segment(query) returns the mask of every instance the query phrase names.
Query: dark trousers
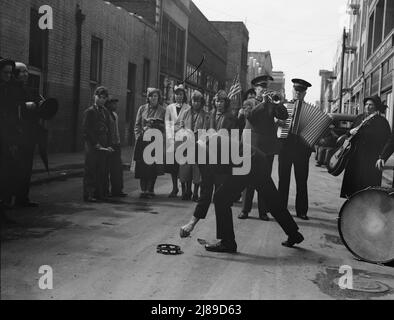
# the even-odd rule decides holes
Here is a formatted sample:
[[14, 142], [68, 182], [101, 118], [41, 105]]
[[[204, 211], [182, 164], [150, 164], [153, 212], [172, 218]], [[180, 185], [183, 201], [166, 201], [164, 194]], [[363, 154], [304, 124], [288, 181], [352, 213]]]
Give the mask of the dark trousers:
[[294, 170], [296, 185], [296, 212], [298, 216], [307, 215], [308, 209], [308, 188], [307, 184], [309, 172], [309, 162], [311, 154], [311, 150], [305, 146], [300, 142], [296, 141], [292, 142], [288, 143], [285, 143], [279, 156], [279, 190], [281, 202], [287, 207], [288, 205], [288, 200], [292, 166], [294, 165]]
[[[111, 194], [114, 195], [118, 195], [123, 192], [123, 167], [121, 157], [121, 147], [119, 146], [113, 146], [114, 152], [108, 155], [108, 170], [109, 180], [111, 187]], [[107, 188], [107, 192], [109, 192], [109, 188]]]
[[19, 147], [18, 154], [18, 169], [16, 181], [16, 203], [24, 203], [29, 202], [29, 195], [30, 185], [32, 174], [34, 153], [35, 149], [35, 145], [36, 144], [32, 143]]
[[214, 193], [214, 190], [217, 190], [219, 186], [223, 183], [227, 176], [223, 174], [219, 174], [215, 173], [215, 167], [211, 165], [200, 165], [199, 168], [201, 176], [200, 193], [200, 197], [196, 206], [194, 213], [194, 217], [201, 219], [205, 219], [207, 215], [210, 205], [212, 201], [212, 197]]
[[[257, 191], [258, 197], [258, 207], [259, 215], [268, 213], [268, 210], [263, 198], [262, 189], [258, 190], [256, 190], [253, 186], [249, 185], [244, 191], [242, 197], [242, 201], [243, 207], [242, 212], [249, 213], [250, 213], [252, 209], [253, 201], [255, 190]], [[268, 164], [268, 169], [271, 176], [274, 157], [274, 155], [270, 156], [267, 156]]]
[[107, 170], [108, 162], [108, 156], [106, 152], [96, 150], [88, 146], [85, 153], [85, 172], [83, 182], [83, 193], [85, 201], [89, 197], [94, 197], [98, 199], [104, 199], [107, 195], [106, 189], [108, 178], [108, 168]]
[[215, 194], [214, 198], [217, 229], [217, 238], [222, 240], [224, 244], [232, 245], [235, 241], [232, 212], [231, 208], [233, 204], [237, 199], [240, 193], [247, 185], [252, 184], [253, 187], [264, 190], [263, 194], [263, 198], [268, 208], [272, 215], [287, 235], [293, 235], [298, 231], [298, 227], [289, 212], [280, 201], [279, 193], [271, 177], [269, 161], [266, 157], [253, 155], [251, 171], [249, 175], [241, 176], [230, 176], [218, 189]]

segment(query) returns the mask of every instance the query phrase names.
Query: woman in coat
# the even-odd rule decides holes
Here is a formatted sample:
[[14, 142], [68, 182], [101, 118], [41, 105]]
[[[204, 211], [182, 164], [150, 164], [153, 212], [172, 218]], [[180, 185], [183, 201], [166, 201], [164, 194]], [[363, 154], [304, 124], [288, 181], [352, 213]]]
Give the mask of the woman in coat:
[[[385, 108], [382, 104], [378, 96], [365, 98], [364, 103], [366, 112], [355, 119], [353, 124], [353, 128], [349, 133], [354, 136], [352, 148], [353, 151], [346, 166], [342, 185], [341, 198], [348, 198], [357, 192], [373, 186], [381, 186], [382, 174], [375, 166], [384, 145], [390, 135], [390, 127], [388, 122], [381, 114], [385, 112]], [[366, 122], [357, 133], [355, 129], [368, 117], [374, 115], [371, 119]]]
[[[376, 167], [381, 171], [383, 171], [386, 163], [390, 157], [394, 152], [394, 129], [389, 139], [385, 145], [382, 152], [379, 157], [378, 162], [377, 160]], [[393, 178], [392, 186], [394, 189], [394, 180]]]
[[143, 158], [143, 154], [145, 147], [151, 143], [143, 141], [143, 136], [146, 131], [150, 129], [159, 129], [164, 134], [165, 128], [164, 124], [166, 109], [158, 103], [161, 99], [161, 94], [159, 89], [152, 88], [148, 88], [147, 95], [147, 101], [148, 103], [140, 107], [138, 111], [134, 130], [136, 141], [134, 156], [134, 160], [136, 161], [135, 174], [135, 178], [140, 180], [141, 193], [140, 198], [148, 199], [155, 196], [154, 187], [156, 182], [157, 176], [164, 175], [164, 169], [162, 164], [157, 164], [155, 163], [151, 165], [146, 164]]
[[[181, 112], [185, 110], [190, 109], [190, 107], [187, 103], [187, 98], [186, 91], [183, 85], [179, 85], [174, 87], [175, 98], [175, 102], [167, 107], [165, 116], [166, 138], [167, 145], [166, 146], [167, 150], [166, 157], [172, 157], [175, 153], [175, 139], [174, 141], [176, 130], [175, 125]], [[172, 182], [173, 186], [172, 191], [169, 196], [171, 198], [176, 198], [179, 191], [178, 186], [178, 178], [179, 166], [174, 157], [174, 164], [166, 164], [166, 173], [171, 173]]]
[[[197, 136], [199, 129], [206, 129], [209, 125], [209, 115], [203, 108], [205, 104], [205, 100], [202, 94], [198, 91], [194, 91], [191, 100], [192, 108], [184, 109], [179, 116], [176, 126], [188, 130], [190, 130]], [[179, 177], [182, 184], [182, 200], [189, 200], [198, 201], [198, 192], [201, 179], [199, 169], [197, 164], [182, 164], [179, 169]], [[192, 195], [192, 182], [194, 185], [194, 191]]]

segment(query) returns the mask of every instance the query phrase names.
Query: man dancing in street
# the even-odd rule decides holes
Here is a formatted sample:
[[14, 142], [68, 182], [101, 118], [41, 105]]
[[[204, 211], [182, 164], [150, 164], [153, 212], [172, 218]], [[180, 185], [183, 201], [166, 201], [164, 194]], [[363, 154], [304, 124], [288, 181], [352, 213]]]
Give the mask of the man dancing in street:
[[255, 82], [257, 94], [257, 104], [249, 106], [246, 110], [246, 118], [247, 122], [243, 135], [247, 134], [251, 134], [251, 169], [249, 175], [237, 176], [233, 175], [222, 185], [217, 190], [214, 197], [216, 219], [217, 223], [217, 236], [218, 242], [213, 244], [207, 244], [205, 247], [207, 251], [232, 253], [237, 252], [237, 245], [234, 232], [232, 212], [231, 208], [233, 204], [237, 199], [241, 191], [247, 186], [251, 184], [258, 190], [263, 189], [263, 198], [268, 208], [272, 215], [287, 235], [288, 239], [281, 244], [284, 246], [291, 247], [302, 242], [305, 238], [299, 233], [297, 225], [287, 209], [280, 201], [279, 193], [271, 177], [269, 157], [277, 151], [277, 145], [272, 141], [277, 141], [276, 136], [276, 130], [274, 118], [283, 120], [287, 119], [288, 115], [287, 109], [281, 104], [277, 104], [270, 101], [267, 95], [263, 94], [263, 89], [257, 80]]

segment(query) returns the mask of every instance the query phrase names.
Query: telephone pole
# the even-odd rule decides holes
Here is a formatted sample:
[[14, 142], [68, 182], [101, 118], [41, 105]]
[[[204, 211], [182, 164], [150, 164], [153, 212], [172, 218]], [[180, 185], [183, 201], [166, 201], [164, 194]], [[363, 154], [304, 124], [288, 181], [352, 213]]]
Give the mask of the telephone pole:
[[340, 89], [339, 96], [340, 94], [339, 101], [339, 113], [342, 113], [343, 92], [343, 87], [344, 69], [344, 64], [346, 49], [346, 40], [347, 38], [346, 29], [345, 27], [343, 31], [342, 44], [342, 49], [341, 68], [341, 74], [340, 85]]

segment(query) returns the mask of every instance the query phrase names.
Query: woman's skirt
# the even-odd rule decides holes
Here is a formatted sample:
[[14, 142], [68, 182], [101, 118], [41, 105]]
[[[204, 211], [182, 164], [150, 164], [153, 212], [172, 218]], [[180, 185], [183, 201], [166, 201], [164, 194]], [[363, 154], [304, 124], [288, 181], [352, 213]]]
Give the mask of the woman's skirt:
[[138, 139], [135, 146], [134, 158], [135, 162], [135, 179], [142, 179], [149, 180], [154, 179], [158, 176], [164, 175], [164, 164], [152, 164], [150, 165], [146, 164], [143, 158], [143, 154], [145, 147], [151, 143], [141, 140], [143, 139]]

